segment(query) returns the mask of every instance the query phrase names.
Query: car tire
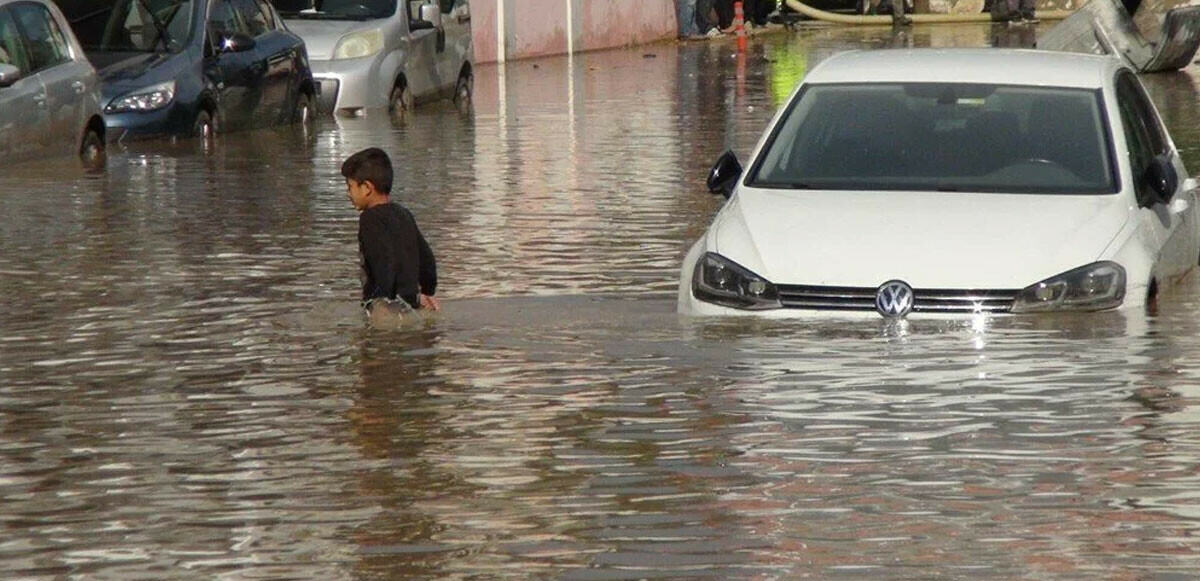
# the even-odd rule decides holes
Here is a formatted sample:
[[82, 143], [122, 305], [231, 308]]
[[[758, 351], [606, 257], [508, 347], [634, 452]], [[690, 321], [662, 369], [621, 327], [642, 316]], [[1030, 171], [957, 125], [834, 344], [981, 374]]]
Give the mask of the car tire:
[[414, 106], [414, 101], [412, 93], [407, 84], [398, 84], [392, 90], [389, 96], [389, 112], [393, 118], [399, 121], [407, 120], [412, 114]]
[[461, 112], [466, 113], [470, 113], [473, 96], [473, 74], [469, 71], [465, 70], [459, 77], [455, 91], [454, 98], [454, 102]]
[[215, 137], [218, 130], [218, 126], [215, 118], [206, 110], [202, 109], [197, 115], [196, 119], [193, 125], [193, 135], [199, 142], [200, 147], [207, 151], [212, 149], [215, 143]]
[[310, 127], [315, 123], [316, 117], [316, 105], [311, 95], [306, 92], [301, 92], [297, 99], [292, 118], [292, 123], [303, 126], [306, 128]]
[[80, 152], [80, 157], [85, 168], [89, 170], [103, 170], [106, 164], [106, 145], [104, 141], [96, 131], [92, 130], [88, 130], [82, 141]]

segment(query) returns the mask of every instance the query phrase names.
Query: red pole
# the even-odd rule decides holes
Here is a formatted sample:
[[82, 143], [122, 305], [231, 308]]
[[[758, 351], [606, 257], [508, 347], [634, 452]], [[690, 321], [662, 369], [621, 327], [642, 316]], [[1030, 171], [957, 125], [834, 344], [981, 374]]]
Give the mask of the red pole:
[[738, 50], [743, 52], [747, 50], [747, 38], [746, 38], [743, 2], [739, 0], [734, 3], [734, 22], [737, 38]]

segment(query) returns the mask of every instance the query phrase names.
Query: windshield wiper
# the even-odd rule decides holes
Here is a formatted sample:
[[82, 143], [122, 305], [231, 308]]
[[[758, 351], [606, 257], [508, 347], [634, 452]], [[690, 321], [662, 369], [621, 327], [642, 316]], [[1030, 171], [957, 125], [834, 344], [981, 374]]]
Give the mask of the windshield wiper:
[[789, 182], [766, 181], [762, 182], [753, 182], [746, 185], [755, 188], [790, 189], [812, 189], [811, 185], [805, 182]]
[[[167, 50], [170, 50], [171, 44], [169, 33], [167, 31], [167, 27], [158, 17], [154, 12], [152, 8], [148, 5], [147, 0], [137, 0], [150, 18], [152, 23], [159, 33], [159, 40]], [[179, 3], [174, 3], [171, 9], [178, 9]]]

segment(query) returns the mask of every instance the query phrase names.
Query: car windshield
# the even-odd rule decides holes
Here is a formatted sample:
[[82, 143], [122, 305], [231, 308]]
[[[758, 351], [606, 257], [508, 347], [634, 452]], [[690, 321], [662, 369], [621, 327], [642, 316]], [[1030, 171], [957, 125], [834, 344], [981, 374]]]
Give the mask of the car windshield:
[[80, 2], [74, 10], [64, 10], [72, 24], [72, 28], [87, 52], [176, 52], [185, 46], [190, 37], [193, 8], [191, 0], [121, 0]]
[[362, 20], [386, 18], [396, 14], [396, 0], [273, 0], [274, 6], [283, 18], [298, 18], [352, 20]]
[[806, 88], [778, 125], [747, 184], [753, 187], [803, 189], [864, 190], [926, 190], [984, 192], [1087, 194], [1112, 193], [1117, 191], [1099, 90], [954, 83], [869, 84], [814, 85]]

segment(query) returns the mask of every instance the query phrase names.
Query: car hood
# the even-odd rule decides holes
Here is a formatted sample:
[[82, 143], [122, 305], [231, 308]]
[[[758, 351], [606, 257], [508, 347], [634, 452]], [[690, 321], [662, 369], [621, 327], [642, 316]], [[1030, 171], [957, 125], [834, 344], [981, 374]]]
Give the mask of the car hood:
[[379, 20], [365, 21], [321, 20], [299, 19], [288, 19], [284, 21], [289, 30], [300, 37], [305, 42], [310, 59], [317, 60], [330, 60], [339, 40], [348, 34], [362, 30], [368, 30], [379, 27]]
[[1128, 220], [1130, 209], [1118, 195], [1051, 195], [926, 192], [775, 191], [742, 189], [711, 229], [708, 247], [778, 284], [874, 287], [892, 279], [901, 279], [917, 288], [1018, 289], [1098, 259]]
[[184, 67], [190, 58], [184, 53], [89, 53], [89, 58], [103, 68], [98, 69], [98, 74], [103, 86], [102, 92], [106, 101], [129, 91], [171, 80], [176, 78], [180, 69]]

